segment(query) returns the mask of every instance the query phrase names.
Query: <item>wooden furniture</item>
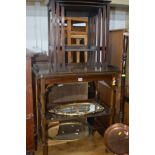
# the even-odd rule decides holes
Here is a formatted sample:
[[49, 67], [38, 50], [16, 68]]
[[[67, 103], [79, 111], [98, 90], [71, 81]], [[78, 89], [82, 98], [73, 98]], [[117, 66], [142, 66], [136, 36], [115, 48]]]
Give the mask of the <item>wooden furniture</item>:
[[[49, 9], [49, 23], [49, 61], [55, 68], [58, 66], [65, 66], [66, 61], [65, 58], [65, 53], [77, 51], [82, 51], [87, 52], [87, 63], [90, 64], [94, 64], [96, 63], [100, 65], [107, 62], [108, 57], [109, 45], [109, 21], [110, 1], [108, 0], [94, 1], [96, 2], [85, 0], [81, 1], [55, 0], [51, 0], [48, 5]], [[84, 45], [79, 48], [79, 46], [74, 46], [66, 45], [65, 42], [65, 16], [70, 17], [88, 17], [88, 45]], [[102, 18], [102, 22], [101, 24], [101, 20]], [[101, 42], [102, 40], [102, 44], [101, 46]]]
[[[65, 17], [65, 24], [68, 26], [65, 26], [65, 36], [67, 43], [66, 41], [66, 45], [70, 46], [74, 46], [78, 45], [80, 49], [80, 45], [85, 45], [87, 46], [88, 42], [87, 44], [88, 36], [88, 19], [87, 17], [79, 18], [81, 17], [76, 18], [78, 17]], [[74, 62], [78, 63], [80, 62], [80, 58], [81, 52], [79, 51], [72, 51], [74, 52], [70, 51], [72, 52], [67, 52], [66, 55], [66, 62], [70, 63], [70, 62], [72, 63]], [[84, 60], [86, 63], [87, 59], [87, 53], [85, 53], [84, 56]], [[78, 24], [84, 24], [80, 26]]]
[[109, 33], [109, 63], [112, 65], [117, 66], [121, 71], [122, 67], [122, 61], [123, 45], [123, 35], [125, 31], [124, 29], [118, 29], [116, 30], [111, 30]]
[[[112, 65], [117, 66], [121, 71], [122, 69], [122, 62], [124, 49], [123, 48], [124, 40], [124, 36], [125, 30], [123, 29], [118, 29], [116, 30], [111, 30], [109, 33], [109, 63]], [[129, 83], [129, 50], [127, 50], [126, 53], [126, 68], [125, 85], [125, 104], [124, 119], [124, 123], [127, 124], [129, 123], [129, 102]], [[116, 112], [117, 114], [116, 119], [118, 123], [119, 121], [119, 117], [120, 105], [121, 87], [121, 75], [120, 73], [118, 80], [117, 100], [116, 105]]]
[[124, 114], [124, 123], [128, 125], [129, 125], [129, 101], [126, 101], [125, 104], [124, 109], [125, 107]]
[[[48, 62], [43, 62], [37, 63], [33, 65], [33, 72], [35, 84], [34, 90], [35, 94], [36, 111], [37, 119], [37, 135], [41, 138], [43, 149], [43, 155], [48, 155], [49, 136], [48, 132], [51, 127], [51, 123], [67, 121], [73, 120], [77, 120], [81, 121], [87, 119], [89, 125], [93, 131], [97, 131], [103, 135], [106, 128], [114, 122], [115, 112], [116, 93], [117, 83], [117, 79], [119, 72], [118, 68], [114, 66], [108, 64], [109, 40], [109, 7], [110, 0], [103, 0], [91, 1], [85, 0], [81, 1], [61, 0], [51, 0], [48, 5], [49, 29], [49, 53]], [[88, 17], [88, 43], [82, 46], [76, 45], [74, 46], [65, 44], [65, 16], [70, 17]], [[59, 102], [55, 102], [49, 99], [49, 95], [55, 87], [62, 87], [65, 85], [72, 84], [76, 85], [78, 83], [88, 83], [88, 92], [90, 83], [93, 85], [94, 95], [90, 95], [91, 97], [87, 99], [79, 99], [72, 101]], [[75, 51], [84, 51], [87, 55], [86, 61], [78, 63], [66, 63], [65, 57], [65, 53], [72, 52]], [[80, 108], [79, 104], [83, 105], [87, 103], [91, 103], [95, 106], [95, 110], [93, 113], [80, 115]], [[70, 111], [65, 109], [63, 115], [56, 113], [57, 109], [58, 109], [62, 112], [59, 108], [55, 108], [61, 105], [67, 105], [72, 104], [79, 106], [75, 109]], [[70, 113], [75, 110], [75, 114], [66, 117], [66, 113]], [[100, 84], [104, 85], [103, 93], [101, 93], [100, 88]], [[101, 106], [103, 111], [97, 112], [97, 108]], [[65, 91], [68, 91], [72, 93], [73, 90], [68, 90]], [[109, 97], [106, 96], [107, 92]], [[102, 24], [100, 23], [102, 18]], [[84, 109], [88, 111], [88, 108]]]
[[[49, 115], [48, 112], [48, 108], [49, 104], [47, 100], [46, 96], [52, 87], [56, 85], [60, 85], [69, 83], [86, 82], [94, 82], [95, 84], [95, 90], [96, 94], [93, 100], [94, 101], [104, 106], [105, 110], [102, 113], [89, 115], [79, 116], [80, 119], [84, 117], [93, 117], [94, 121], [92, 125], [94, 129], [99, 131], [99, 133], [104, 134], [104, 130], [108, 127], [103, 125], [103, 121], [105, 116], [111, 115], [110, 119], [108, 121], [108, 126], [113, 123], [113, 119], [115, 114], [115, 104], [116, 90], [115, 92], [116, 86], [116, 80], [118, 72], [117, 68], [110, 66], [106, 66], [106, 65], [99, 68], [95, 67], [96, 66], [89, 67], [85, 66], [83, 69], [83, 65], [79, 65], [71, 66], [70, 65], [66, 66], [65, 71], [61, 68], [54, 72], [54, 68], [49, 68], [49, 64], [47, 63], [45, 64], [40, 64], [34, 65], [34, 69], [33, 70], [35, 74], [36, 83], [36, 87], [40, 89], [36, 90], [37, 94], [36, 94], [38, 101], [38, 107], [41, 107], [39, 114], [40, 114], [40, 118], [39, 122], [38, 127], [41, 127], [41, 136], [43, 148], [43, 154], [46, 155], [48, 154], [48, 136], [47, 132], [49, 127], [48, 126], [50, 122], [60, 121], [65, 120], [76, 119], [79, 117], [63, 117], [63, 118], [58, 115]], [[102, 80], [106, 81], [110, 88], [112, 88], [113, 92], [112, 99], [110, 103], [106, 104], [100, 100], [100, 95], [98, 89], [99, 81], [104, 81]], [[78, 101], [82, 103], [87, 102], [85, 101]], [[61, 103], [56, 103], [59, 104]]]
[[32, 64], [31, 59], [32, 55], [27, 53], [26, 58], [26, 152], [29, 153], [33, 154], [33, 153], [35, 149], [35, 135], [34, 126], [35, 128], [34, 121], [34, 114], [33, 99], [32, 82], [32, 72], [31, 67], [32, 69]]

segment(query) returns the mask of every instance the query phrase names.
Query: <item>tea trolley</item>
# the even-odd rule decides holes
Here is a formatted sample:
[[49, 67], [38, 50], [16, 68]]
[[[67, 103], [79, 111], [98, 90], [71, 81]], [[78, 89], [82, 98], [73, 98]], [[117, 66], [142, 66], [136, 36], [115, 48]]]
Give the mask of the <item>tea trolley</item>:
[[[118, 74], [120, 73], [117, 67], [109, 65], [109, 58], [108, 54], [109, 48], [109, 20], [110, 0], [96, 0], [98, 1], [78, 0], [74, 1], [68, 0], [52, 0], [48, 2], [49, 32], [49, 52], [47, 61], [37, 62], [33, 64], [33, 79], [35, 83], [34, 87], [36, 107], [37, 135], [41, 138], [43, 149], [43, 155], [48, 155], [48, 139], [55, 139], [49, 135], [49, 130], [56, 125], [50, 123], [52, 122], [59, 122], [59, 126], [71, 121], [73, 122], [84, 123], [88, 126], [90, 131], [89, 134], [96, 130], [103, 136], [105, 129], [115, 121], [115, 107], [117, 83]], [[68, 92], [72, 94], [74, 90], [69, 88], [68, 85], [74, 85], [74, 87], [85, 84], [85, 88], [88, 94], [87, 97], [72, 98], [71, 100], [60, 100], [57, 98], [52, 100], [50, 96], [52, 92], [54, 95], [54, 90], [57, 89], [58, 96], [65, 98], [65, 94]], [[81, 55], [77, 62], [72, 62], [68, 60], [71, 53], [78, 53]], [[67, 130], [62, 130], [58, 138], [63, 139], [64, 132], [74, 131], [75, 124], [67, 128]], [[110, 99], [107, 102], [106, 97], [105, 88], [111, 91]], [[82, 27], [76, 26], [82, 21], [86, 21], [87, 24]], [[61, 94], [61, 89], [67, 85], [66, 93]], [[75, 134], [80, 135], [80, 131], [83, 127], [78, 127]], [[70, 42], [67, 41], [71, 34], [75, 34], [73, 38], [69, 38]], [[76, 37], [81, 39], [78, 44], [74, 43], [77, 40]], [[101, 84], [104, 88], [104, 92], [100, 90]], [[69, 19], [74, 21], [66, 23]], [[79, 92], [82, 91], [79, 87]]]

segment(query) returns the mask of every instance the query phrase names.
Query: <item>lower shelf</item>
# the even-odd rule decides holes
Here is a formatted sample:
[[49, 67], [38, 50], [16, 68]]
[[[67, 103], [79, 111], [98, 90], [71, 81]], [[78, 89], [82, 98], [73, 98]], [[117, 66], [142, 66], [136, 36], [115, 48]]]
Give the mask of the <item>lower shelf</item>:
[[53, 126], [48, 129], [48, 138], [52, 140], [69, 141], [73, 141], [78, 140], [89, 135], [89, 129], [88, 125], [85, 124], [81, 122], [75, 121], [70, 121], [68, 122], [60, 123]]
[[92, 123], [94, 120], [89, 121], [91, 120], [84, 118], [86, 119], [78, 120], [74, 120], [63, 122], [55, 122], [49, 125], [48, 128], [48, 134], [47, 138], [50, 140], [55, 141], [58, 143], [68, 142], [75, 141], [79, 140], [94, 134], [94, 132], [100, 129], [100, 130], [105, 129], [105, 127], [103, 123], [101, 126], [95, 126], [94, 123]]

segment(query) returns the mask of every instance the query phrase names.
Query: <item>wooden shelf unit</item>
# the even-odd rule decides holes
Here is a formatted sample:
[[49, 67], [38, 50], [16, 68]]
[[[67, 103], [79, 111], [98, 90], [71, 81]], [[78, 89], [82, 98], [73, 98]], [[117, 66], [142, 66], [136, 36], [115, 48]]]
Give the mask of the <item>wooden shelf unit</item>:
[[[83, 45], [88, 45], [88, 18], [84, 17], [85, 18], [77, 17], [65, 17], [65, 22], [67, 26], [65, 26], [65, 35], [66, 35], [65, 37], [67, 42], [66, 43], [67, 46], [70, 46], [81, 45], [81, 41], [83, 40]], [[80, 51], [74, 51], [74, 53], [71, 51], [70, 51], [66, 54], [67, 60], [67, 62], [69, 63], [76, 62], [74, 63], [79, 63], [80, 61]], [[87, 62], [87, 52], [85, 52], [84, 55], [84, 61]], [[86, 25], [84, 26], [74, 26], [74, 24], [82, 24], [81, 23]]]

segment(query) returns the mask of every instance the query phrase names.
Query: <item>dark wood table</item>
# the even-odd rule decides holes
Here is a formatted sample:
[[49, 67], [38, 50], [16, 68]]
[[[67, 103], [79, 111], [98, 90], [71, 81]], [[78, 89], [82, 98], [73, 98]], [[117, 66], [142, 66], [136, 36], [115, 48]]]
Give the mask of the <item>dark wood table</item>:
[[[43, 147], [43, 155], [47, 155], [48, 154], [47, 133], [47, 125], [49, 120], [48, 119], [46, 113], [47, 113], [46, 108], [46, 93], [50, 90], [48, 89], [57, 84], [75, 83], [80, 82], [92, 82], [92, 80], [95, 84], [95, 100], [99, 98], [100, 94], [101, 96], [103, 95], [99, 93], [98, 86], [98, 82], [100, 81], [104, 81], [111, 88], [113, 92], [111, 98], [112, 98], [111, 103], [108, 103], [107, 106], [111, 112], [111, 114], [110, 112], [111, 118], [109, 122], [109, 125], [113, 123], [114, 121], [116, 96], [117, 78], [119, 71], [116, 67], [107, 65], [108, 64], [93, 65], [75, 64], [71, 64], [67, 65], [64, 67], [59, 66], [55, 67], [52, 67], [51, 64], [47, 63], [37, 63], [39, 64], [34, 64], [33, 68], [33, 72], [35, 84], [35, 95], [36, 101], [37, 121], [38, 135], [40, 135], [42, 141]], [[103, 119], [97, 119], [95, 120], [96, 126], [103, 123]], [[104, 132], [103, 129], [98, 132]], [[101, 114], [106, 116], [106, 113]], [[93, 118], [93, 115], [89, 116]]]

